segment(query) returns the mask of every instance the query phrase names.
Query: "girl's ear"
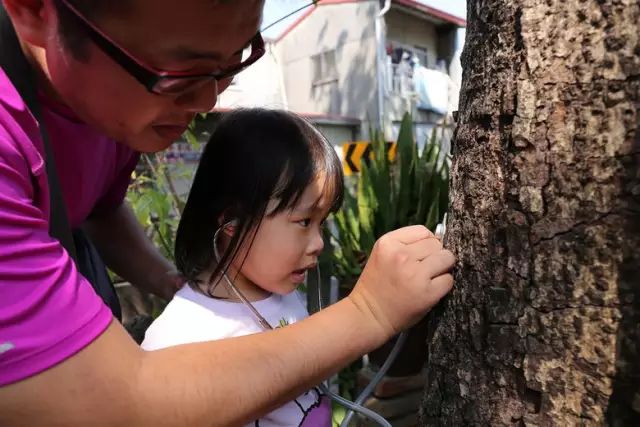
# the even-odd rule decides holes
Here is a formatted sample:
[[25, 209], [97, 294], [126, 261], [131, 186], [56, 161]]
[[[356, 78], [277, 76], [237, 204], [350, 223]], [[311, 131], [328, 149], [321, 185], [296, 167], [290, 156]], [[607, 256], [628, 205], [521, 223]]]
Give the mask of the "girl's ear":
[[222, 224], [223, 232], [226, 236], [231, 237], [235, 234], [237, 226], [238, 226], [238, 219], [234, 218], [230, 219], [225, 219], [222, 215], [219, 219], [219, 223], [221, 223]]
[[223, 233], [228, 236], [231, 237], [235, 234], [238, 224], [238, 220], [236, 219], [231, 219], [233, 220], [229, 221], [223, 225], [224, 228]]

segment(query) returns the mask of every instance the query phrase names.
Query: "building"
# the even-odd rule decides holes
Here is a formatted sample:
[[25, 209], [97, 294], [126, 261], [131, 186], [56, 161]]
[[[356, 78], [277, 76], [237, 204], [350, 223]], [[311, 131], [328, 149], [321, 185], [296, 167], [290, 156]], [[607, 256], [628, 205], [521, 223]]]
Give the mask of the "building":
[[[462, 19], [411, 0], [391, 0], [386, 9], [384, 2], [375, 1], [323, 0], [304, 14], [276, 39], [269, 41], [267, 54], [260, 63], [239, 75], [235, 85], [220, 96], [219, 107], [224, 108], [252, 105], [269, 106], [288, 109], [307, 116], [322, 118], [335, 134], [335, 128], [352, 127], [355, 120], [360, 122], [359, 134], [366, 134], [369, 126], [383, 124], [392, 138], [394, 127], [406, 111], [411, 112], [418, 126], [425, 125], [429, 128], [447, 113], [456, 108], [460, 75], [459, 54], [462, 46], [461, 39], [466, 22]], [[438, 99], [430, 105], [420, 104], [413, 75], [426, 73], [428, 77], [436, 77], [434, 83], [422, 81], [422, 87], [439, 86], [430, 92]], [[424, 67], [423, 73], [414, 73], [416, 62]], [[270, 85], [263, 85], [266, 80], [271, 81]], [[350, 132], [336, 132], [345, 136]]]
[[[344, 142], [367, 138], [370, 128], [384, 128], [387, 139], [394, 140], [404, 112], [412, 112], [417, 140], [423, 142], [435, 126], [457, 108], [460, 74], [459, 58], [466, 22], [460, 18], [411, 0], [322, 0], [315, 6], [311, 7], [276, 39], [266, 41], [267, 52], [263, 58], [237, 76], [231, 86], [220, 95], [215, 111], [221, 112], [240, 107], [261, 107], [286, 109], [307, 117], [337, 146]], [[210, 120], [217, 120], [214, 114]]]

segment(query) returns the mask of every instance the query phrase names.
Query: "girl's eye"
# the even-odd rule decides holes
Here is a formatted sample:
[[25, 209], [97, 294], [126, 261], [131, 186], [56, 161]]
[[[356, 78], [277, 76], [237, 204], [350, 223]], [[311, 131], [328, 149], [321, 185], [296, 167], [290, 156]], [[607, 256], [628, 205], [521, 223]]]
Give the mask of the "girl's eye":
[[311, 224], [311, 219], [307, 218], [299, 221], [298, 220], [298, 224], [306, 228], [307, 227]]

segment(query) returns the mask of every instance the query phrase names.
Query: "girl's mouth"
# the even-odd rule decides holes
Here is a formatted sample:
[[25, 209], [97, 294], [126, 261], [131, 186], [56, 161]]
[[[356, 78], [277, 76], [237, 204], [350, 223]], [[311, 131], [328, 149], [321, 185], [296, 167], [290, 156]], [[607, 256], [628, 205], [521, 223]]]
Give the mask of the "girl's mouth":
[[294, 270], [291, 275], [292, 279], [294, 283], [302, 283], [305, 281], [307, 269], [305, 268], [306, 269], [302, 269]]

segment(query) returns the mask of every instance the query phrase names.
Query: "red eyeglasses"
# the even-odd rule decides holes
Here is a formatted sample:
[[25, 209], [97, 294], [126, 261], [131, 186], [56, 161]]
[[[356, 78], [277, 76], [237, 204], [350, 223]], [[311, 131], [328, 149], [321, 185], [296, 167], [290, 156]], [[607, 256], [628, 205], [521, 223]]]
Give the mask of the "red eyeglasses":
[[149, 91], [156, 94], [175, 95], [191, 91], [210, 82], [228, 79], [242, 71], [262, 57], [265, 52], [264, 41], [259, 31], [249, 42], [250, 51], [244, 59], [237, 63], [226, 66], [215, 72], [204, 74], [192, 74], [185, 72], [172, 72], [159, 70], [145, 64], [137, 59], [124, 48], [117, 44], [88, 19], [73, 5], [67, 0], [58, 0], [62, 5], [77, 18], [78, 22], [89, 37], [103, 52], [132, 76]]

